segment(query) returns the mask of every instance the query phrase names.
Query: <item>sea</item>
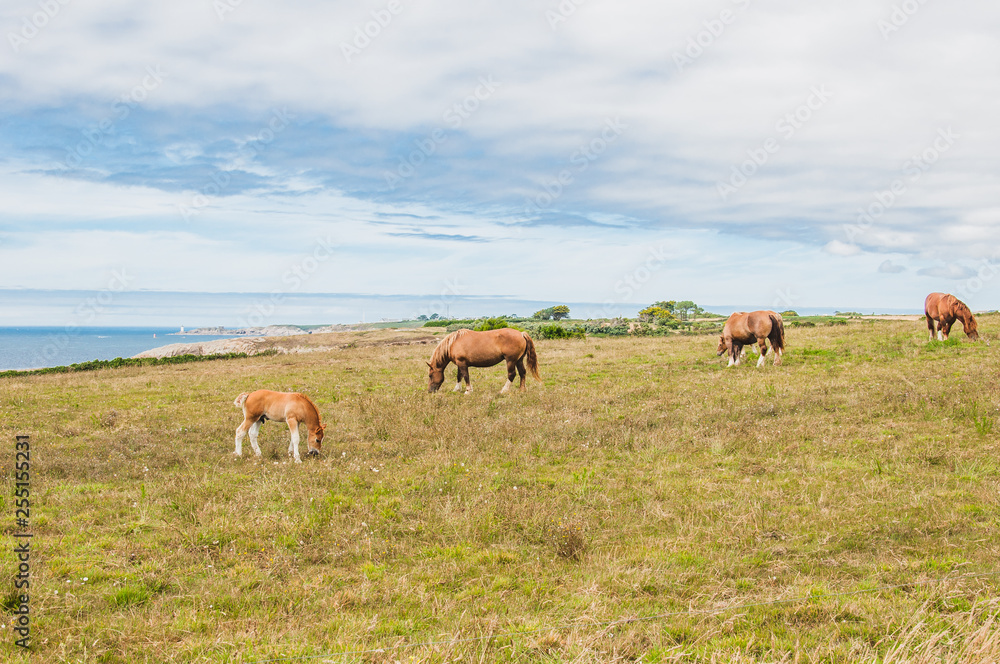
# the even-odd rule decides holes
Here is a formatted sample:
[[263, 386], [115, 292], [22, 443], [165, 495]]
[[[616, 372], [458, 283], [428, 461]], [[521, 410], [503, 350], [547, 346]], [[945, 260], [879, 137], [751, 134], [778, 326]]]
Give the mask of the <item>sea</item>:
[[94, 360], [108, 360], [120, 357], [131, 357], [143, 351], [174, 343], [190, 343], [230, 337], [234, 335], [180, 335], [177, 328], [127, 327], [58, 327], [27, 326], [23, 327], [0, 327], [0, 370], [21, 370], [66, 365]]

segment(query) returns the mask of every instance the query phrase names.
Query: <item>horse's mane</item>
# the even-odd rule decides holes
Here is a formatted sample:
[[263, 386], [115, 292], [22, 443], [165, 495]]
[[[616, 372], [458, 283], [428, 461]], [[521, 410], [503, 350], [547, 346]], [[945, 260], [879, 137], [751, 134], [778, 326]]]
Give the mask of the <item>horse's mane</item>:
[[431, 360], [431, 364], [436, 367], [442, 366], [448, 362], [451, 357], [450, 353], [452, 345], [455, 340], [471, 331], [467, 329], [460, 329], [449, 334], [439, 342], [432, 355]]
[[962, 320], [964, 325], [968, 328], [968, 332], [977, 331], [977, 326], [976, 319], [967, 305], [956, 298], [954, 309], [955, 316]]

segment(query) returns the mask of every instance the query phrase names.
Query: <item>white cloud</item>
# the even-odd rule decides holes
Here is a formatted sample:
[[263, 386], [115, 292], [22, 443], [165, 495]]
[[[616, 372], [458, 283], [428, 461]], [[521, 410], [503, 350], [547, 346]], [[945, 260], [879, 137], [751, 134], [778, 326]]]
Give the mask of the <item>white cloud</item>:
[[823, 247], [829, 253], [838, 256], [852, 256], [858, 254], [861, 250], [857, 245], [849, 244], [836, 240], [832, 240]]

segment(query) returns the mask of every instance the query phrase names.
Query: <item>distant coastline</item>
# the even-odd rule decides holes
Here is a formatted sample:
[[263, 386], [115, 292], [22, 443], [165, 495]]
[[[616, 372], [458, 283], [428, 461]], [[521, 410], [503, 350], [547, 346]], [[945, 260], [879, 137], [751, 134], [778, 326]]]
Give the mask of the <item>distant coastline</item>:
[[318, 333], [368, 330], [386, 327], [420, 327], [424, 321], [400, 321], [398, 322], [342, 324], [334, 324], [318, 326], [302, 326], [285, 324], [281, 325], [254, 326], [234, 328], [228, 328], [221, 326], [200, 327], [188, 330], [182, 328], [181, 331], [168, 333], [172, 335], [183, 336], [197, 336], [202, 335], [221, 336], [256, 337], [274, 337], [304, 335]]
[[169, 333], [171, 335], [181, 335], [186, 336], [191, 335], [236, 336], [287, 336], [310, 333], [310, 331], [296, 326], [284, 325], [235, 328], [227, 328], [223, 326], [203, 327], [187, 330], [182, 328], [181, 331]]

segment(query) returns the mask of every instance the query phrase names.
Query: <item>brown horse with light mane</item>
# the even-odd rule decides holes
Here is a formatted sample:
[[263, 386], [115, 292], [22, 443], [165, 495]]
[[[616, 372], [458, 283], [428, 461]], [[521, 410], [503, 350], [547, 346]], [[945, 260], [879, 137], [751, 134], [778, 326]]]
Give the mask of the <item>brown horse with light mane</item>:
[[930, 340], [935, 338], [935, 322], [937, 326], [937, 339], [941, 341], [947, 340], [952, 326], [956, 320], [961, 320], [964, 331], [971, 340], [978, 341], [979, 337], [976, 320], [968, 306], [953, 295], [937, 292], [928, 295], [925, 301], [925, 314]]
[[764, 364], [768, 340], [771, 344], [771, 350], [775, 353], [774, 365], [780, 365], [783, 351], [785, 346], [783, 322], [781, 315], [773, 311], [762, 310], [751, 312], [735, 312], [726, 320], [717, 350], [719, 356], [728, 351], [729, 357], [728, 366], [739, 365], [744, 354], [744, 345], [759, 344], [760, 356], [756, 366], [760, 367]]
[[511, 328], [503, 328], [489, 331], [458, 330], [448, 335], [437, 345], [428, 364], [429, 392], [436, 392], [444, 381], [444, 370], [453, 361], [457, 367], [457, 382], [453, 391], [459, 391], [463, 378], [466, 384], [466, 394], [473, 392], [468, 367], [491, 367], [505, 360], [507, 367], [507, 381], [501, 391], [506, 394], [512, 384], [516, 373], [520, 376], [520, 389], [525, 390], [526, 362], [527, 368], [535, 378], [540, 380], [534, 343], [528, 334]]
[[264, 421], [269, 420], [287, 423], [291, 436], [288, 453], [293, 456], [295, 462], [300, 464], [299, 446], [299, 423], [305, 424], [308, 430], [307, 447], [311, 456], [318, 456], [321, 449], [325, 426], [321, 424], [318, 409], [308, 397], [300, 393], [288, 393], [265, 390], [258, 390], [251, 393], [242, 393], [234, 400], [234, 405], [243, 408], [244, 420], [236, 430], [235, 445], [235, 456], [242, 456], [242, 440], [249, 431], [250, 442], [255, 453], [260, 458], [261, 450], [257, 442], [258, 432]]

